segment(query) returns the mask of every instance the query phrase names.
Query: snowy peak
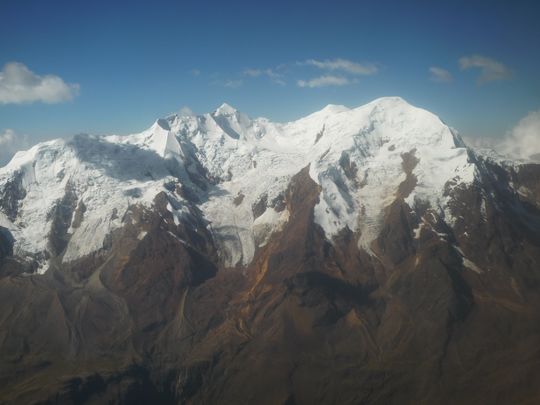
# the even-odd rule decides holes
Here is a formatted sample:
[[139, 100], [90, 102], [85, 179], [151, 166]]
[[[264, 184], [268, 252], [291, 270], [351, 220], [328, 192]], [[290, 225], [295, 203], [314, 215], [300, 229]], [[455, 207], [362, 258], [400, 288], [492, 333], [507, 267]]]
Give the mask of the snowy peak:
[[175, 135], [171, 130], [169, 123], [166, 119], [158, 119], [155, 124], [151, 127], [150, 131], [151, 135], [148, 141], [148, 146], [157, 152], [160, 156], [165, 158], [182, 156], [181, 149]]
[[343, 105], [329, 104], [323, 108], [323, 110], [328, 111], [336, 112], [348, 111], [349, 109], [349, 108]]
[[386, 107], [402, 105], [403, 106], [411, 106], [411, 104], [401, 97], [397, 96], [387, 96], [383, 97], [380, 97], [374, 100], [367, 104], [367, 105], [374, 106], [381, 106]]
[[350, 111], [351, 110], [347, 107], [342, 105], [328, 104], [322, 109], [310, 115], [313, 116], [329, 116], [334, 114], [338, 114], [346, 111]]
[[[402, 108], [413, 107], [407, 101], [400, 97], [390, 96], [392, 97], [383, 97], [376, 99], [369, 103], [365, 105], [361, 106], [355, 109], [375, 108], [383, 110], [388, 110], [398, 108]], [[329, 104], [322, 109], [316, 112], [309, 115], [308, 117], [313, 116], [329, 116], [349, 111], [351, 111], [351, 109], [343, 105]]]
[[162, 119], [158, 119], [154, 125], [157, 127], [159, 127], [164, 130], [169, 131], [171, 130], [168, 120], [161, 118]]
[[232, 115], [238, 112], [235, 108], [226, 103], [224, 103], [219, 107], [217, 108], [213, 114], [214, 115], [216, 116], [225, 115], [225, 116]]
[[[146, 131], [128, 136], [76, 137], [71, 141], [53, 141], [41, 144], [15, 157], [11, 164], [0, 170], [0, 188], [5, 189], [14, 182], [23, 189], [14, 202], [2, 203], [0, 211], [14, 219], [11, 226], [20, 250], [49, 257], [47, 244], [38, 241], [55, 226], [50, 215], [63, 200], [68, 188], [75, 208], [79, 203], [85, 207], [84, 217], [78, 219], [77, 227], [68, 227], [62, 260], [72, 260], [100, 249], [107, 235], [122, 225], [124, 215], [134, 204], [152, 209], [155, 197], [162, 192], [168, 196], [175, 223], [180, 222], [189, 204], [197, 204], [204, 220], [208, 222], [226, 265], [248, 264], [259, 247], [287, 221], [288, 213], [283, 204], [284, 195], [293, 176], [309, 166], [309, 175], [320, 187], [320, 197], [314, 211], [314, 220], [324, 231], [330, 241], [346, 227], [359, 235], [359, 246], [369, 252], [371, 244], [380, 232], [385, 209], [400, 195], [412, 209], [418, 203], [435, 207], [452, 223], [447, 189], [469, 184], [474, 180], [475, 166], [468, 159], [467, 150], [448, 126], [428, 111], [414, 107], [399, 97], [385, 97], [354, 109], [333, 105], [293, 122], [274, 123], [262, 118], [252, 119], [225, 103], [212, 113], [199, 116], [173, 116], [158, 120]], [[175, 196], [173, 183], [184, 186], [185, 194]], [[408, 181], [410, 186], [406, 194], [400, 193], [402, 183]], [[16, 207], [15, 215], [8, 215], [6, 206]], [[23, 167], [24, 176], [17, 175]]]
[[[129, 403], [140, 397], [151, 403], [414, 403], [473, 403], [484, 397], [486, 402], [533, 403], [540, 395], [536, 384], [522, 384], [540, 375], [539, 332], [540, 312], [540, 165], [506, 166], [477, 156], [436, 116], [397, 99], [387, 98], [353, 109], [331, 106], [292, 123], [273, 123], [261, 118], [243, 122], [241, 113], [170, 116], [142, 132], [126, 136], [79, 136], [42, 143], [16, 155], [9, 165], [0, 169], [0, 355], [1, 403], [55, 403], [72, 398], [87, 403]], [[263, 364], [270, 372], [252, 373]]]
[[245, 114], [238, 111], [224, 102], [212, 115], [212, 116], [217, 125], [229, 136], [234, 139], [244, 138], [252, 124], [251, 119]]

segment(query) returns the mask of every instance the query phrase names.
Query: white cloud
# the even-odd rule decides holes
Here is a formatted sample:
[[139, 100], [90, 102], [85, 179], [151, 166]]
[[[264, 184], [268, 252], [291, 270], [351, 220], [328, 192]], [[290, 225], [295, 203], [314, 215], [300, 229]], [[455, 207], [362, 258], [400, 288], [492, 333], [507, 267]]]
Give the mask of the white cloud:
[[297, 86], [302, 87], [315, 88], [329, 86], [343, 86], [351, 84], [356, 82], [341, 76], [325, 75], [305, 81], [306, 80], [297, 80]]
[[340, 58], [328, 60], [320, 60], [310, 59], [304, 62], [299, 63], [301, 64], [314, 66], [318, 68], [323, 70], [336, 71], [341, 71], [346, 72], [350, 74], [357, 75], [372, 75], [377, 73], [378, 69], [376, 65], [368, 63], [369, 64], [363, 64]]
[[476, 68], [480, 69], [480, 75], [478, 79], [478, 84], [483, 84], [492, 81], [507, 79], [511, 77], [512, 73], [510, 69], [502, 63], [487, 57], [478, 55], [473, 55], [471, 56], [463, 57], [459, 59], [459, 63], [462, 70], [468, 70], [466, 69]]
[[484, 148], [491, 149], [497, 152], [501, 155], [512, 160], [531, 161], [540, 163], [540, 109], [529, 113], [517, 123], [515, 127], [507, 133], [505, 137], [501, 138], [483, 137], [466, 137], [466, 143], [476, 148]]
[[431, 73], [430, 80], [438, 82], [450, 82], [454, 79], [453, 78], [450, 72], [442, 68], [433, 66], [429, 68], [430, 75]]
[[53, 75], [46, 75], [40, 76], [34, 73], [21, 63], [13, 62], [6, 64], [0, 72], [0, 104], [17, 104], [37, 102], [51, 103], [57, 103], [71, 100], [79, 93], [79, 84], [66, 84], [60, 77]]
[[497, 145], [495, 145], [495, 149], [501, 153], [515, 159], [531, 160], [540, 162], [540, 110], [531, 112], [519, 121], [517, 125], [513, 128], [504, 140]]
[[28, 146], [28, 140], [25, 135], [17, 134], [14, 130], [10, 129], [6, 129], [2, 132], [0, 132], [0, 166], [6, 165], [16, 152], [22, 150], [26, 149]]
[[199, 69], [192, 69], [190, 72], [191, 75], [194, 76], [199, 76], [201, 73]]

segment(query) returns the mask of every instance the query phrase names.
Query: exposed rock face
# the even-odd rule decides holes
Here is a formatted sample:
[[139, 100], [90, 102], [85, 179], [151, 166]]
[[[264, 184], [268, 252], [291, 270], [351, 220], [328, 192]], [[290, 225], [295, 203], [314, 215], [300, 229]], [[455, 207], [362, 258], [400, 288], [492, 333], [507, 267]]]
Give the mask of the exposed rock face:
[[[47, 166], [40, 179], [53, 178], [60, 183], [43, 222], [44, 245], [33, 251], [20, 241], [28, 237], [24, 214], [39, 219], [39, 211], [26, 200], [38, 192], [26, 173], [15, 188], [8, 172], [0, 172], [2, 202], [0, 227], [0, 403], [29, 403], [300, 404], [537, 403], [540, 399], [540, 180], [540, 165], [508, 165], [481, 157], [459, 145], [454, 150], [433, 152], [440, 161], [457, 160], [458, 166], [439, 191], [427, 176], [432, 157], [397, 137], [388, 140], [378, 132], [381, 105], [376, 106], [367, 148], [343, 153], [324, 143], [339, 122], [329, 118], [309, 137], [309, 147], [321, 148], [320, 154], [291, 174], [267, 173], [280, 187], [239, 188], [241, 171], [265, 169], [264, 152], [257, 165], [240, 159], [241, 169], [213, 166], [209, 151], [197, 149], [197, 138], [185, 138], [175, 147], [171, 121], [157, 123], [152, 132], [166, 135], [160, 142], [151, 136], [148, 141], [164, 157], [158, 158], [126, 142], [115, 145], [97, 142], [103, 156], [149, 159], [132, 170], [104, 165], [111, 176], [92, 171], [91, 196], [61, 159], [62, 175]], [[246, 135], [245, 116], [225, 105], [214, 113], [227, 136], [239, 143]], [[108, 232], [93, 249], [83, 249], [84, 231], [101, 229], [106, 222]], [[104, 193], [113, 206], [96, 215], [96, 193]], [[77, 164], [78, 174], [105, 163], [87, 155], [84, 169]], [[379, 154], [391, 162], [380, 168], [391, 176], [375, 171], [374, 161]], [[317, 114], [346, 114], [340, 107], [331, 106]], [[265, 231], [264, 238], [253, 237], [246, 223]], [[473, 165], [474, 179], [465, 178], [463, 165]], [[41, 263], [48, 263], [45, 274], [33, 273]], [[253, 243], [252, 258], [245, 260], [248, 243]], [[236, 227], [226, 221], [231, 210]], [[363, 193], [380, 192], [381, 200]], [[50, 151], [41, 149], [37, 155], [50, 156]], [[436, 130], [437, 140], [449, 134]], [[118, 194], [107, 186], [121, 187]], [[237, 261], [227, 261], [240, 251]]]
[[13, 220], [17, 217], [19, 201], [25, 197], [26, 193], [22, 185], [22, 172], [16, 172], [9, 180], [5, 182], [0, 193], [0, 207], [3, 213], [9, 218]]

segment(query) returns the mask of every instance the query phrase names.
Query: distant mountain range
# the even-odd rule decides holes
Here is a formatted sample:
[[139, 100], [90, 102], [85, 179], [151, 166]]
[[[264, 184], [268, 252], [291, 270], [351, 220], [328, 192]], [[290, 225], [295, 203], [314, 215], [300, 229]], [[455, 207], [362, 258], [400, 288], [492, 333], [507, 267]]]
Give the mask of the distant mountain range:
[[226, 104], [206, 115], [174, 115], [158, 120], [145, 132], [126, 136], [81, 135], [42, 143], [16, 155], [0, 172], [0, 385], [0, 403], [319, 404], [480, 404], [537, 404], [540, 398], [540, 165], [514, 162], [468, 147], [457, 133], [436, 116], [397, 97], [387, 97], [354, 109], [333, 105], [292, 123], [274, 123], [262, 118], [252, 119]]

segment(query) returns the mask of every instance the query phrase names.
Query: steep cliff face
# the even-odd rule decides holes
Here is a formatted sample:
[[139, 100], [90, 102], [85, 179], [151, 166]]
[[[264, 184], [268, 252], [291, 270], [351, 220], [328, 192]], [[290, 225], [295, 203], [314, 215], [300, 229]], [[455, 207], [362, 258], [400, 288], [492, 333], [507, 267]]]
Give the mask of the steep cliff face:
[[540, 165], [518, 165], [486, 157], [465, 146], [456, 134], [433, 115], [396, 98], [383, 98], [353, 110], [333, 105], [300, 120], [282, 125], [250, 118], [225, 104], [210, 115], [164, 118], [139, 135], [99, 137], [83, 136], [41, 144], [17, 155], [0, 173], [0, 398], [5, 403], [140, 403], [361, 403], [536, 403], [540, 398], [540, 316]]

